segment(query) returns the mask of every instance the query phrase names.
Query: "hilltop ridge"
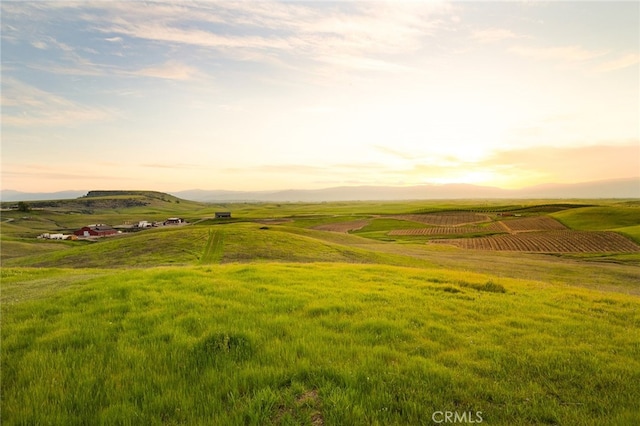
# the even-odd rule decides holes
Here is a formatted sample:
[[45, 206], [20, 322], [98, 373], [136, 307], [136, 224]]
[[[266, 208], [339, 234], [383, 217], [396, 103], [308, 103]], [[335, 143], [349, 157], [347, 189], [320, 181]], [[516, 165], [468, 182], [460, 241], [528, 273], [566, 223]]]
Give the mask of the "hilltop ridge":
[[[183, 202], [189, 204], [199, 204], [198, 202], [188, 201], [166, 193], [155, 191], [133, 190], [92, 190], [77, 198], [65, 199], [51, 199], [29, 200], [29, 206], [36, 209], [49, 208], [67, 210], [75, 210], [87, 213], [94, 210], [106, 210], [137, 207], [174, 205]], [[8, 208], [14, 202], [2, 201], [2, 208]]]
[[174, 202], [181, 199], [179, 198], [164, 192], [143, 190], [89, 190], [87, 194], [79, 198], [104, 198], [128, 196], [139, 196], [166, 201]]

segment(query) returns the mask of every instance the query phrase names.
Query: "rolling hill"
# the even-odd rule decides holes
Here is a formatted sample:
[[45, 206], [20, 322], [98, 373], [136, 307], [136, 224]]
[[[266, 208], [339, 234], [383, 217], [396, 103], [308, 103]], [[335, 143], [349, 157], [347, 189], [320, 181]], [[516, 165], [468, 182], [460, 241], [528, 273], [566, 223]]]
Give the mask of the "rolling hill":
[[[634, 403], [640, 398], [638, 351], [640, 278], [637, 253], [599, 253], [580, 256], [461, 249], [429, 241], [479, 229], [528, 234], [566, 226], [566, 232], [610, 232], [640, 225], [636, 203], [606, 201], [598, 205], [569, 202], [393, 202], [206, 205], [147, 191], [97, 191], [71, 203], [95, 201], [91, 210], [65, 203], [28, 212], [6, 211], [2, 223], [1, 361], [2, 368], [0, 421], [4, 424], [336, 424], [424, 424], [438, 412], [456, 412], [497, 425], [582, 424], [587, 417], [593, 424], [637, 424], [640, 420]], [[160, 227], [91, 241], [49, 241], [34, 238], [38, 233], [103, 220], [113, 224], [166, 216], [188, 217], [189, 225]], [[233, 212], [232, 220], [217, 220], [212, 213], [223, 208]], [[438, 232], [395, 237], [391, 230]]]
[[[50, 211], [60, 211], [90, 214], [97, 212], [112, 212], [121, 209], [126, 209], [138, 207], [176, 212], [177, 211], [187, 211], [193, 208], [202, 207], [200, 203], [193, 201], [181, 199], [175, 196], [166, 193], [154, 191], [96, 190], [98, 191], [89, 191], [81, 197], [65, 199], [44, 199], [29, 201], [28, 206], [33, 209], [46, 209]], [[1, 206], [5, 209], [10, 208], [14, 203], [3, 201]], [[185, 205], [180, 206], [181, 202]]]

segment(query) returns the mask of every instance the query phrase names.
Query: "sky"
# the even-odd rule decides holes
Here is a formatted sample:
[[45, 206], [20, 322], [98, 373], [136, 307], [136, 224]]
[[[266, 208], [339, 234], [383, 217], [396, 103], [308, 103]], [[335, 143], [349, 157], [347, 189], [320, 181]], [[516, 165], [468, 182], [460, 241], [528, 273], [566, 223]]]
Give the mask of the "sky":
[[1, 2], [1, 189], [36, 192], [78, 189], [134, 189], [173, 191], [193, 189], [254, 190], [311, 189], [350, 185], [405, 185], [463, 183], [512, 188], [548, 183], [572, 183], [640, 176], [640, 2], [474, 2], [288, 1], [122, 2], [6, 1]]

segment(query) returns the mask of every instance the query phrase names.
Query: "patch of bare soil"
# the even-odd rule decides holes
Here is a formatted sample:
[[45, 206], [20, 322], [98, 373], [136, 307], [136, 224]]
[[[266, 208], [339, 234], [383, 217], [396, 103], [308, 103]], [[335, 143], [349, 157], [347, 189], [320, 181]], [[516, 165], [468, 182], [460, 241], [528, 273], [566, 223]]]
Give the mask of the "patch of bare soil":
[[302, 418], [310, 418], [312, 426], [324, 426], [324, 419], [321, 410], [321, 401], [317, 390], [313, 389], [305, 392], [295, 399], [293, 407], [280, 407], [274, 421], [275, 424], [280, 424], [285, 416], [291, 416], [298, 420], [302, 420]]
[[362, 219], [364, 220], [359, 220], [326, 224], [313, 227], [311, 229], [336, 232], [347, 233], [351, 231], [357, 230], [362, 228], [366, 226], [370, 223], [370, 219]]

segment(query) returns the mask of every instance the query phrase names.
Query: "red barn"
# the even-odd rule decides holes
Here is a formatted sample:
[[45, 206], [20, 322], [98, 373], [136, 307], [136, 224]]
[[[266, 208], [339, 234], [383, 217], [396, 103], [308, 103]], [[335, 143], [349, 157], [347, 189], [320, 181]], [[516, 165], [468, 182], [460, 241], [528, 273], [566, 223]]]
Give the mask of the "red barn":
[[118, 231], [108, 225], [104, 224], [96, 224], [92, 225], [88, 225], [78, 230], [74, 231], [74, 234], [78, 236], [86, 236], [84, 237], [93, 236], [97, 236], [99, 237], [117, 234]]

